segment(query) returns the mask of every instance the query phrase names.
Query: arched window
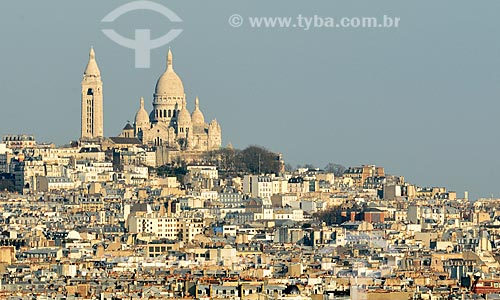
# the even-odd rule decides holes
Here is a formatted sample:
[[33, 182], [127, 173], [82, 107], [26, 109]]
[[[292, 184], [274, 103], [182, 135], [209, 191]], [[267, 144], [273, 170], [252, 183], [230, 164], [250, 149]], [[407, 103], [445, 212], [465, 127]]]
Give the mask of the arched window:
[[164, 109], [163, 116], [166, 117], [167, 117], [167, 111], [168, 110]]
[[171, 117], [171, 110], [169, 108], [168, 113], [168, 117]]
[[159, 110], [159, 117], [162, 118], [162, 110]]
[[173, 117], [176, 117], [176, 110], [173, 110]]
[[155, 117], [158, 118], [158, 110], [155, 110]]

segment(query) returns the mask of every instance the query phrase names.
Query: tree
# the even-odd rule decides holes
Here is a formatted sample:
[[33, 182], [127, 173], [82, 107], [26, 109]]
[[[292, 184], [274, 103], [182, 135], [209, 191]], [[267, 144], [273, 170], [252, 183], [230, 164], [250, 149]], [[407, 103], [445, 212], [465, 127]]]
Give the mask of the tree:
[[168, 165], [161, 166], [156, 169], [157, 173], [158, 176], [163, 177], [168, 177], [173, 176], [177, 177], [178, 181], [181, 183], [185, 182], [184, 181], [184, 177], [187, 173], [187, 169], [185, 165], [182, 164], [178, 165], [172, 165], [166, 164]]
[[338, 206], [333, 208], [315, 213], [314, 217], [320, 221], [325, 223], [329, 226], [335, 224], [341, 224], [343, 220], [342, 217], [342, 209]]
[[236, 172], [240, 171], [244, 169], [241, 165], [241, 161], [239, 161], [239, 157], [241, 150], [235, 149], [231, 147], [223, 148], [206, 152], [203, 158], [203, 162], [212, 165], [217, 166], [220, 171], [231, 172]]
[[228, 147], [224, 148], [219, 150], [219, 169], [224, 170], [236, 170], [238, 164], [237, 157], [239, 154], [240, 150], [236, 150], [232, 148]]
[[278, 154], [270, 151], [260, 146], [250, 146], [242, 150], [235, 149], [231, 147], [222, 148], [217, 150], [210, 151], [205, 154], [203, 158], [204, 163], [212, 164], [218, 167], [220, 171], [225, 171], [229, 173], [233, 172], [252, 173], [256, 174], [259, 173], [274, 173], [276, 174], [280, 172], [280, 162], [278, 158]]
[[258, 146], [249, 146], [240, 152], [239, 158], [245, 171], [256, 174], [261, 173], [267, 173], [269, 174], [274, 173], [276, 174], [280, 172], [280, 164], [277, 158], [278, 155], [262, 147]]
[[320, 221], [324, 222], [328, 225], [337, 224], [341, 224], [344, 222], [349, 221], [351, 217], [351, 213], [359, 214], [363, 210], [366, 208], [366, 204], [361, 205], [361, 206], [354, 202], [348, 202], [350, 203], [345, 203], [341, 205], [335, 206], [322, 211], [318, 212], [312, 215]]
[[13, 192], [15, 191], [15, 187], [14, 183], [10, 180], [6, 179], [0, 179], [0, 191], [4, 191]]
[[335, 177], [341, 177], [346, 169], [344, 166], [339, 164], [329, 162], [324, 168], [324, 170], [328, 172], [333, 173]]

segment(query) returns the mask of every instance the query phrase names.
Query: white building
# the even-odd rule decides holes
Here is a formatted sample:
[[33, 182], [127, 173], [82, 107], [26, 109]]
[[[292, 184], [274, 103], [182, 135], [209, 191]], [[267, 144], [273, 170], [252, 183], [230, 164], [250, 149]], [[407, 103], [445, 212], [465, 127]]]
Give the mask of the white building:
[[200, 213], [185, 213], [179, 216], [170, 216], [156, 212], [152, 213], [148, 213], [135, 215], [129, 215], [128, 220], [128, 228], [131, 233], [149, 233], [154, 235], [159, 238], [164, 238], [170, 240], [181, 240], [187, 243], [193, 241], [196, 235], [203, 233], [204, 226], [203, 217]]
[[179, 232], [178, 223], [177, 217], [171, 217], [154, 212], [155, 213], [150, 213], [135, 215], [129, 215], [128, 222], [128, 228], [129, 232], [134, 233], [150, 233], [155, 235], [159, 238], [165, 238], [171, 240], [177, 240]]
[[199, 176], [204, 178], [213, 179], [218, 179], [218, 171], [216, 166], [206, 166], [190, 165], [192, 166], [187, 166], [187, 171], [193, 175], [191, 176]]
[[299, 222], [304, 220], [303, 210], [302, 209], [284, 208], [282, 209], [278, 209], [274, 211], [274, 219], [277, 220], [290, 220]]
[[243, 192], [249, 194], [253, 197], [264, 198], [270, 199], [273, 194], [273, 182], [272, 180], [273, 176], [269, 175], [261, 176], [263, 175], [245, 175], [243, 179]]

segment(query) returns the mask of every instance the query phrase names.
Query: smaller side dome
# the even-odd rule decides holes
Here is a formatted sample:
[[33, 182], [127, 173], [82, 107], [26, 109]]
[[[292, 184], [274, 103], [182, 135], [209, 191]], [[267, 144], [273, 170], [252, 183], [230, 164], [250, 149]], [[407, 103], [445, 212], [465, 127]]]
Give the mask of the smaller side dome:
[[179, 113], [177, 118], [178, 126], [181, 127], [189, 127], [191, 124], [191, 114], [190, 116], [188, 109], [187, 111], [186, 103], [187, 102], [183, 101], [183, 106]]
[[199, 108], [199, 101], [198, 97], [196, 97], [195, 102], [195, 109], [192, 114], [191, 116], [191, 120], [193, 124], [193, 126], [196, 126], [201, 127], [205, 125], [204, 115], [203, 114]]
[[136, 126], [141, 126], [145, 124], [149, 123], [149, 117], [147, 112], [144, 107], [144, 99], [145, 98], [141, 97], [140, 102], [140, 107], [135, 116], [135, 122]]

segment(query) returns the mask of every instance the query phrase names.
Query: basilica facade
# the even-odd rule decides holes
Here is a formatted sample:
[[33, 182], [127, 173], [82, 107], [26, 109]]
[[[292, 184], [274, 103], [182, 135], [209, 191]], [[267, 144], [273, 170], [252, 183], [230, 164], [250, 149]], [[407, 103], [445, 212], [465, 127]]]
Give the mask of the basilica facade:
[[145, 144], [157, 146], [165, 146], [171, 148], [183, 150], [193, 150], [206, 151], [218, 149], [221, 145], [221, 127], [215, 119], [208, 123], [205, 122], [205, 118], [200, 108], [200, 102], [197, 96], [194, 102], [195, 108], [191, 114], [187, 108], [187, 101], [182, 80], [180, 78], [174, 70], [172, 53], [169, 48], [167, 59], [167, 64], [165, 72], [161, 75], [157, 82], [153, 96], [153, 110], [148, 114], [144, 107], [144, 101], [141, 97], [139, 110], [136, 113], [134, 125], [134, 135]]
[[[148, 113], [145, 108], [144, 98], [140, 99], [139, 108], [135, 116], [134, 124], [127, 124], [121, 133], [119, 137], [138, 140], [144, 145], [155, 147], [164, 151], [199, 153], [207, 151], [220, 149], [222, 141], [221, 127], [215, 118], [207, 124], [201, 110], [198, 96], [194, 100], [195, 109], [190, 113], [187, 107], [187, 100], [182, 80], [174, 70], [172, 52], [169, 48], [167, 56], [165, 72], [158, 79], [153, 96], [153, 109]], [[103, 139], [102, 94], [102, 86], [101, 75], [95, 59], [95, 54], [92, 48], [82, 84], [82, 126], [81, 141]]]

